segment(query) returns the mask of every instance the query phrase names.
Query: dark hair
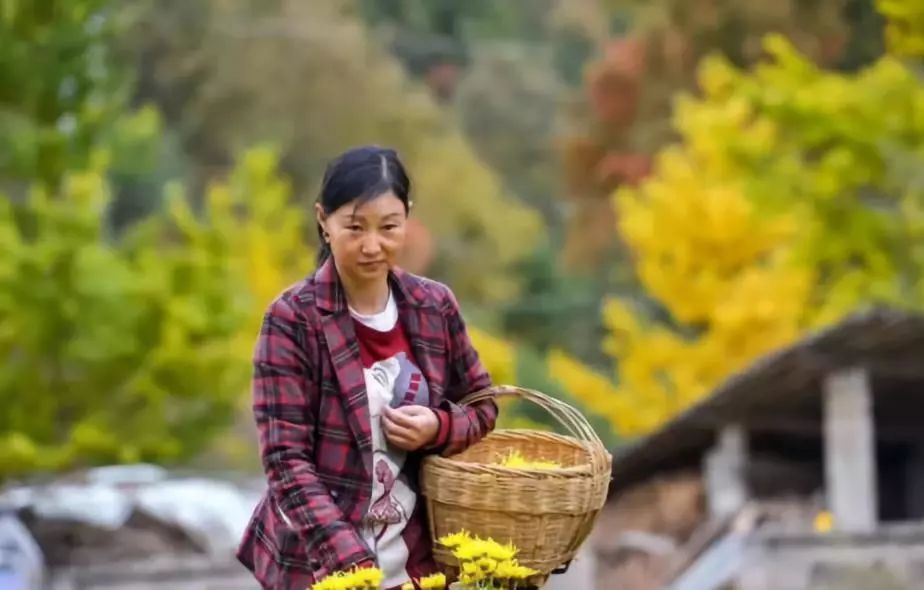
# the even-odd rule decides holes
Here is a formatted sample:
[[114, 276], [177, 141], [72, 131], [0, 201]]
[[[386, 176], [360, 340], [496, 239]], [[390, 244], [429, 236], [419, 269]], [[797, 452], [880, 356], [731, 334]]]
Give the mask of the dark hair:
[[[318, 201], [325, 214], [329, 214], [354, 201], [363, 202], [391, 192], [404, 203], [405, 212], [409, 212], [409, 198], [411, 183], [404, 166], [395, 150], [376, 146], [362, 146], [349, 149], [331, 161], [326, 168]], [[322, 226], [318, 224], [320, 243], [318, 254], [318, 265], [324, 262], [331, 254], [329, 246], [324, 239]]]

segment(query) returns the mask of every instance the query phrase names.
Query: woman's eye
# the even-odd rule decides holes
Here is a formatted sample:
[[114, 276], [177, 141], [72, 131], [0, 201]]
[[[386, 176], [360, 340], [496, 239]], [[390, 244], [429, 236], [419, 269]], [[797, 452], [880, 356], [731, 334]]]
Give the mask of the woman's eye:
[[396, 229], [397, 229], [398, 226], [395, 224], [389, 224], [391, 225], [387, 225], [383, 228], [387, 231], [392, 231]]
[[362, 230], [361, 226], [357, 225], [351, 225], [350, 227], [349, 225], [349, 230], [354, 232], [358, 232]]

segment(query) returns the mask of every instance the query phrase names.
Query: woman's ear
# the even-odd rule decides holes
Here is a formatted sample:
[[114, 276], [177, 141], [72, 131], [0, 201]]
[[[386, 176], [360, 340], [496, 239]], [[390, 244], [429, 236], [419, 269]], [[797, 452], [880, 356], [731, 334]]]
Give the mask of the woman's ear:
[[320, 203], [315, 203], [315, 211], [317, 223], [321, 227], [324, 232], [328, 231], [326, 226], [327, 220], [327, 216], [324, 211]]

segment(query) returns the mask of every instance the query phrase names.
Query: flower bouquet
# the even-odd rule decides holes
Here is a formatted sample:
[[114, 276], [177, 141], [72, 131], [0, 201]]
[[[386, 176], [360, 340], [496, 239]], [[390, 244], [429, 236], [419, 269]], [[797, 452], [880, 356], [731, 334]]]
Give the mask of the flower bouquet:
[[451, 550], [453, 556], [459, 561], [459, 580], [450, 586], [450, 590], [484, 590], [488, 589], [509, 590], [527, 588], [529, 579], [540, 572], [519, 564], [516, 558], [517, 550], [513, 545], [499, 543], [491, 539], [482, 539], [472, 536], [464, 531], [438, 539], [439, 543]]
[[[480, 539], [463, 531], [442, 538], [437, 541], [451, 550], [453, 555], [458, 561], [459, 576], [457, 581], [449, 583], [445, 574], [438, 573], [405, 583], [401, 590], [446, 590], [448, 585], [448, 590], [514, 590], [527, 588], [529, 578], [536, 575], [537, 571], [520, 565], [515, 558], [517, 550], [513, 545], [499, 543], [491, 539]], [[383, 576], [378, 568], [360, 568], [345, 572], [338, 572], [330, 575], [312, 586], [311, 590], [380, 590]]]

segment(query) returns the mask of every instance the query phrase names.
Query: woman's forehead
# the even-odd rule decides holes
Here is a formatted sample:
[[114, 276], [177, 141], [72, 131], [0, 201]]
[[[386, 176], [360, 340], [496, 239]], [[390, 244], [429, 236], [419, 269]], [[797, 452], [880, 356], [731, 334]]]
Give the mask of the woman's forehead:
[[393, 193], [389, 192], [371, 199], [361, 200], [357, 200], [347, 204], [337, 210], [334, 215], [350, 218], [360, 219], [361, 218], [380, 218], [395, 215], [403, 215], [405, 211], [404, 203], [396, 196]]

